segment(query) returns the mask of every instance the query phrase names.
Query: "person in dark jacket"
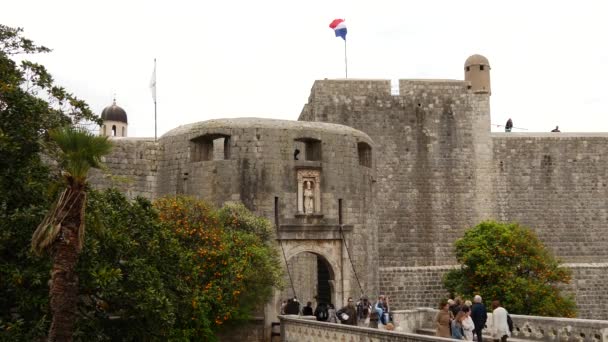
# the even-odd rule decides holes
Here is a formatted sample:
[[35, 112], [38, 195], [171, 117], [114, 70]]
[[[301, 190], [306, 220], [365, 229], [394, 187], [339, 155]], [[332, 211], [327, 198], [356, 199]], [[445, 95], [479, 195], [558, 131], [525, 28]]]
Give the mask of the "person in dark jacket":
[[478, 342], [482, 342], [482, 331], [485, 326], [487, 319], [487, 311], [485, 307], [482, 302], [482, 297], [477, 294], [474, 298], [474, 302], [471, 308], [471, 317], [474, 323], [475, 327], [474, 331]]
[[454, 300], [454, 304], [452, 305], [450, 305], [450, 310], [452, 314], [452, 319], [455, 319], [458, 314], [461, 310], [462, 304], [462, 300], [460, 297], [456, 297]]
[[300, 313], [300, 307], [296, 297], [289, 299], [287, 304], [285, 308], [285, 314], [292, 315], [299, 315]]
[[303, 315], [305, 316], [309, 316], [313, 315], [313, 313], [312, 302], [309, 301], [305, 307], [303, 309]]
[[337, 316], [340, 320], [342, 324], [354, 325], [355, 327], [357, 324], [357, 314], [355, 305], [353, 300], [351, 296], [348, 299], [348, 304], [337, 312], [336, 314]]
[[511, 132], [511, 131], [513, 127], [513, 123], [511, 119], [510, 117], [506, 123], [505, 128], [505, 132]]
[[328, 306], [328, 305], [322, 302], [320, 303], [319, 303], [314, 312], [314, 315], [317, 319], [317, 321], [327, 321], [329, 317]]

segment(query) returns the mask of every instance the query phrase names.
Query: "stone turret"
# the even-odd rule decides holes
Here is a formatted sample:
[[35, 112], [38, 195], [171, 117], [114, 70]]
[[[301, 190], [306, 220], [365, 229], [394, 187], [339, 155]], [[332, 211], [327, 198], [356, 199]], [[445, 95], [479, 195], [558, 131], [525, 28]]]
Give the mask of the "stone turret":
[[114, 99], [113, 104], [103, 109], [101, 116], [103, 123], [100, 130], [100, 135], [104, 136], [117, 137], [127, 137], [127, 130], [128, 126], [127, 115], [124, 109], [120, 107], [116, 104], [116, 99]]
[[479, 54], [475, 54], [467, 58], [465, 62], [465, 81], [471, 82], [469, 86], [474, 93], [491, 95], [490, 70], [490, 65], [487, 58]]

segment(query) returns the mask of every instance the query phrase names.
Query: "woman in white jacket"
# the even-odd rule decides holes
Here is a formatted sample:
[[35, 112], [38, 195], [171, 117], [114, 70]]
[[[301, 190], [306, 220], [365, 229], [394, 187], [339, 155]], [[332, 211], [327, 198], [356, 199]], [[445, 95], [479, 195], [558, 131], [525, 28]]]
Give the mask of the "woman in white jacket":
[[466, 314], [466, 318], [462, 321], [462, 325], [464, 334], [464, 339], [468, 341], [473, 341], [473, 334], [475, 327], [474, 323], [471, 317], [470, 316], [470, 311], [469, 306], [464, 305], [461, 310]]
[[502, 342], [506, 342], [510, 334], [508, 323], [507, 319], [508, 313], [504, 308], [500, 306], [500, 302], [498, 300], [494, 300], [492, 303], [493, 312], [492, 317], [492, 335], [494, 340], [498, 340]]

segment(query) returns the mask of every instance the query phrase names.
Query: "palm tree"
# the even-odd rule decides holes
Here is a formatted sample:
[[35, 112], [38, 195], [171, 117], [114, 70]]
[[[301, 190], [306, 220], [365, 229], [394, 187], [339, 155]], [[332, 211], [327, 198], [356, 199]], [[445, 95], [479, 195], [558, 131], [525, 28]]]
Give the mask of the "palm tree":
[[78, 293], [78, 279], [75, 269], [84, 239], [84, 216], [86, 205], [86, 187], [87, 175], [90, 168], [99, 168], [101, 164], [101, 157], [109, 153], [112, 146], [106, 137], [96, 136], [85, 130], [71, 127], [50, 132], [51, 139], [57, 144], [59, 155], [58, 159], [62, 170], [61, 174], [66, 183], [66, 187], [51, 208], [45, 218], [35, 231], [32, 238], [32, 250], [38, 254], [47, 251], [53, 262], [51, 276], [50, 295], [50, 307], [53, 318], [49, 332], [49, 341], [71, 341], [74, 323], [76, 316]]

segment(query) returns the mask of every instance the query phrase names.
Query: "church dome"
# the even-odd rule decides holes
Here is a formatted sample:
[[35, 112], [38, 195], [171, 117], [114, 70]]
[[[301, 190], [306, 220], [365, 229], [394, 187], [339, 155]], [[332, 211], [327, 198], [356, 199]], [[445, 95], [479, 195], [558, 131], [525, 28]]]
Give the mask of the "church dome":
[[116, 100], [114, 100], [113, 104], [104, 108], [101, 114], [101, 119], [105, 121], [113, 121], [122, 122], [126, 124], [128, 123], [127, 120], [127, 115], [124, 109], [123, 109], [117, 105], [116, 104]]
[[471, 66], [474, 65], [488, 65], [489, 67], [489, 62], [487, 58], [483, 56], [478, 54], [474, 54], [467, 58], [465, 62], [465, 67]]

